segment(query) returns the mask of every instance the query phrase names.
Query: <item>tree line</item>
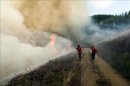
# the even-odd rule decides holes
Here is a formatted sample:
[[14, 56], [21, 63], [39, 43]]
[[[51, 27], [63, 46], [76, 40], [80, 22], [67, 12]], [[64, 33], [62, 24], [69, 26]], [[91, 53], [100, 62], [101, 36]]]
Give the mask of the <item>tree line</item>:
[[107, 27], [109, 27], [117, 29], [116, 25], [129, 25], [130, 23], [130, 11], [126, 12], [125, 12], [121, 14], [117, 15], [104, 15], [106, 14], [102, 15], [104, 14], [100, 15], [93, 15], [92, 18], [93, 20], [98, 26], [106, 28]]
[[119, 15], [102, 15], [104, 14], [100, 15], [93, 15], [92, 17], [96, 23], [102, 24], [101, 23], [105, 24], [118, 23], [116, 24], [121, 23], [130, 23], [130, 11], [123, 13]]

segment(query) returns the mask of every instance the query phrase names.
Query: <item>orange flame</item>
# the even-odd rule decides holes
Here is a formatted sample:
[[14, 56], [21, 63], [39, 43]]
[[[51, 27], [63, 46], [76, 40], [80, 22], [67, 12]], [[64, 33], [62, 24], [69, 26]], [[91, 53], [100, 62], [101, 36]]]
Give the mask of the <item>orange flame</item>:
[[50, 45], [53, 47], [55, 45], [56, 39], [56, 37], [53, 33], [50, 37]]
[[50, 37], [50, 46], [53, 51], [54, 54], [55, 52], [55, 56], [57, 56], [59, 52], [55, 45], [56, 45], [56, 35], [52, 34]]

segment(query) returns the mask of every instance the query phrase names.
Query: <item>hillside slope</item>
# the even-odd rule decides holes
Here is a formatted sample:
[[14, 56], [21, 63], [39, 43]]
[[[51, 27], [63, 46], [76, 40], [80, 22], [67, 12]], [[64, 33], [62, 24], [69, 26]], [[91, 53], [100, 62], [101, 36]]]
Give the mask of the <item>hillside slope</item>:
[[130, 32], [128, 33], [124, 33], [126, 34], [120, 35], [120, 36], [107, 41], [103, 42], [98, 45], [99, 53], [104, 60], [114, 68], [119, 71], [122, 75], [130, 80], [130, 39], [129, 41], [130, 36]]
[[[67, 57], [65, 55], [65, 59], [56, 60], [48, 63], [45, 66], [41, 67], [38, 69], [27, 74], [19, 76], [11, 80], [8, 85], [11, 86], [18, 86], [16, 85], [22, 86], [26, 86], [24, 85], [31, 86], [129, 86], [130, 84], [119, 74], [114, 70], [105, 62], [100, 58], [98, 58], [96, 57], [94, 64], [92, 64], [90, 58], [90, 54], [88, 50], [89, 49], [83, 49], [83, 57], [81, 63], [79, 62], [77, 58], [77, 54], [75, 53], [70, 53], [72, 54]], [[69, 60], [68, 58], [69, 56]]]

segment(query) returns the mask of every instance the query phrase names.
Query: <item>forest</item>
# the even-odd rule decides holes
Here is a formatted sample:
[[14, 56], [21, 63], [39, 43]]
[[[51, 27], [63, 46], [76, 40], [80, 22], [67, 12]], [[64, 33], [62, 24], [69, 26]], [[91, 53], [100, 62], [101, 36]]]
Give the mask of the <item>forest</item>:
[[103, 15], [93, 15], [92, 18], [95, 24], [96, 22], [96, 26], [97, 25], [103, 29], [109, 28], [110, 29], [121, 29], [125, 26], [129, 26], [130, 22], [130, 11], [126, 12], [125, 12], [119, 15], [109, 15], [103, 14], [105, 15], [101, 14]]

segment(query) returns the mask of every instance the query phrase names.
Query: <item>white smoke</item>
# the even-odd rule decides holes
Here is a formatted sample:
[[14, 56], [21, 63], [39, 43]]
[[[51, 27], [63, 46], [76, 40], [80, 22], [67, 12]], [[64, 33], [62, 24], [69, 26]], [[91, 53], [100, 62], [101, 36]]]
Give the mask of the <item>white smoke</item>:
[[[1, 4], [1, 11], [0, 20], [1, 28], [0, 26], [1, 31], [0, 36], [1, 34], [0, 48], [1, 46], [0, 57], [0, 80], [17, 72], [33, 66], [40, 63], [44, 63], [51, 59], [52, 59], [58, 55], [67, 52], [70, 48], [71, 50], [71, 45], [69, 46], [67, 45], [72, 43], [71, 42], [71, 41], [64, 38], [60, 37], [56, 35], [52, 35], [54, 36], [54, 40], [50, 39], [51, 33], [39, 32], [32, 32], [28, 30], [27, 29], [25, 25], [23, 24], [24, 18], [20, 12], [16, 9], [13, 6], [10, 1], [1, 1], [0, 6]], [[44, 45], [40, 45], [36, 42], [40, 40], [44, 40], [40, 43], [44, 43]], [[50, 44], [53, 40], [54, 44]], [[37, 34], [41, 33], [40, 34], [40, 35]], [[40, 39], [37, 39], [38, 38]]]
[[[84, 0], [65, 0], [30, 0], [24, 0], [20, 1], [12, 0], [13, 1], [15, 6], [21, 13], [24, 17], [24, 22], [28, 29], [35, 31], [42, 31], [53, 32], [57, 34], [59, 34], [66, 37], [70, 39], [75, 39], [75, 38], [79, 39], [83, 39], [82, 38], [84, 34], [81, 31], [81, 26], [82, 26], [87, 22], [88, 16], [86, 5], [86, 1]], [[79, 34], [76, 33], [78, 32]]]
[[[29, 67], [34, 65], [45, 61], [49, 59], [49, 61], [52, 57], [53, 58], [57, 55], [62, 53], [63, 52], [67, 50], [67, 45], [63, 45], [60, 43], [53, 46], [55, 47], [51, 47], [51, 46], [49, 43], [47, 46], [43, 47], [35, 47], [29, 44], [23, 43], [20, 42], [16, 37], [8, 35], [2, 34], [1, 35], [1, 77], [9, 75], [12, 73], [22, 69], [25, 68]], [[63, 43], [66, 44], [64, 43], [68, 41], [68, 40], [61, 39], [64, 41], [66, 41], [61, 43]], [[59, 50], [54, 50], [57, 49]], [[63, 47], [64, 46], [66, 47]], [[59, 51], [60, 50], [62, 51]]]
[[95, 44], [95, 45], [108, 40], [113, 39], [119, 36], [123, 33], [125, 34], [129, 33], [130, 25], [125, 25], [122, 27], [121, 28], [119, 24], [120, 29], [108, 27], [104, 29], [104, 28], [98, 26], [94, 23], [92, 18], [90, 18], [90, 20], [86, 25], [83, 30], [83, 31], [85, 34], [85, 39], [87, 43], [91, 45], [91, 44]]

